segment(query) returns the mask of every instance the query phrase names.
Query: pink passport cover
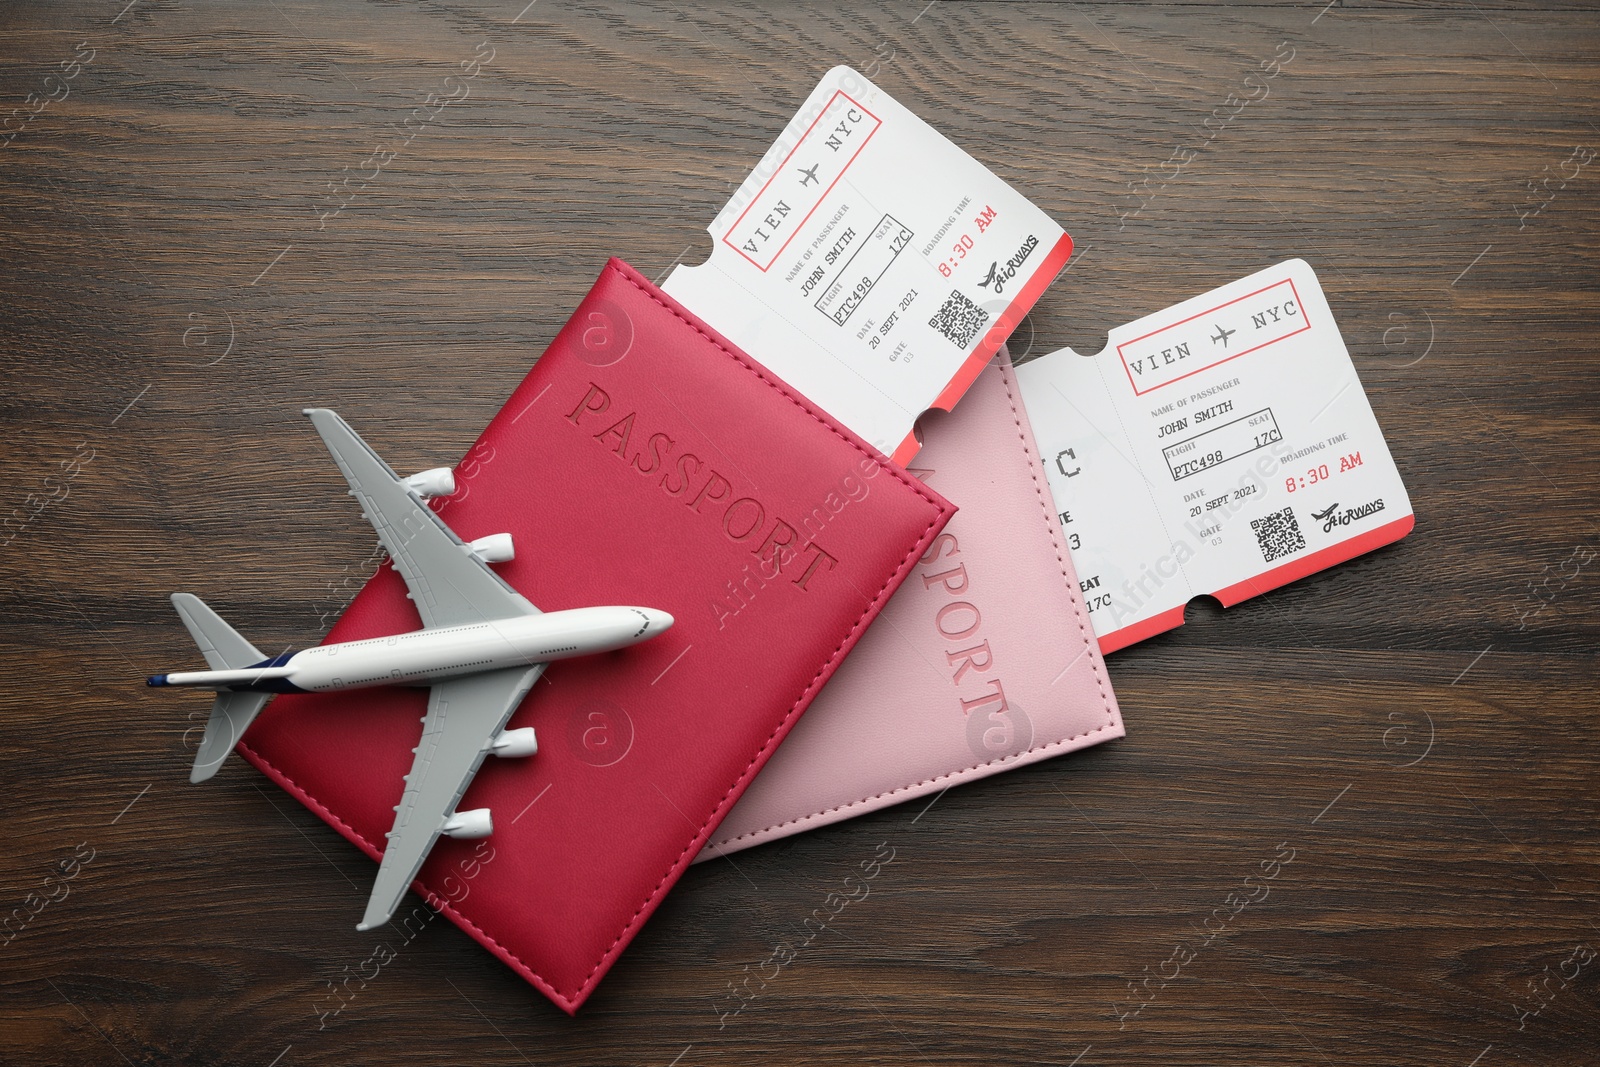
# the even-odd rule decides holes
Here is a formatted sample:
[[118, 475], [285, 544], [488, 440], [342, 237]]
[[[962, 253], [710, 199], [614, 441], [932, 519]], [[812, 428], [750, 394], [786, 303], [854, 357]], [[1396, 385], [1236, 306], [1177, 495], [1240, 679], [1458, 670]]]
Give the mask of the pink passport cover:
[[960, 508], [698, 856], [697, 861], [845, 819], [992, 774], [1124, 735], [1123, 724], [1061, 532], [1008, 356], [986, 368], [953, 413], [933, 412], [923, 420], [923, 447], [909, 468]]

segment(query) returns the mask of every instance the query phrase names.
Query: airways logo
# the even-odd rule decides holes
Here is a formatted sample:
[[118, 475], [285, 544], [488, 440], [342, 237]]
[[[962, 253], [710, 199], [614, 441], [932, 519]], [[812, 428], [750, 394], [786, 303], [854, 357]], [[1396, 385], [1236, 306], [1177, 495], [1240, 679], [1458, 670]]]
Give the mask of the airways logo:
[[1383, 511], [1385, 507], [1384, 500], [1380, 498], [1365, 504], [1338, 512], [1339, 505], [1337, 501], [1322, 512], [1312, 512], [1312, 518], [1323, 523], [1323, 532], [1330, 532], [1336, 526], [1344, 526], [1373, 514]]
[[991, 287], [994, 294], [999, 295], [1003, 292], [1005, 285], [1010, 282], [1040, 243], [1036, 235], [1030, 234], [1015, 253], [1002, 266], [998, 260], [994, 261], [985, 277], [978, 283], [979, 287], [987, 289]]

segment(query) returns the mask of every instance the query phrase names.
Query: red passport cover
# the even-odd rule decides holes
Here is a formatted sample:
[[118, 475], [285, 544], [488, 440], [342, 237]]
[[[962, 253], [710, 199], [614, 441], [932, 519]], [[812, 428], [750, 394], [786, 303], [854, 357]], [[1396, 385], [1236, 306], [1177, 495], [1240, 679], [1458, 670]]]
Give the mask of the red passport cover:
[[[606, 604], [650, 606], [675, 615], [671, 631], [629, 649], [552, 664], [508, 724], [537, 728], [540, 751], [526, 759], [486, 760], [459, 807], [492, 809], [495, 834], [480, 843], [440, 838], [414, 889], [569, 1013], [582, 1004], [947, 521], [955, 508], [796, 393], [620, 260], [612, 259], [589, 294], [457, 469], [458, 488], [439, 513], [465, 541], [506, 530], [514, 537], [516, 559], [495, 569], [543, 611]], [[278, 697], [239, 745], [242, 755], [371, 856], [378, 859], [420, 734], [426, 689], [386, 688]], [[417, 629], [421, 625], [398, 574], [386, 563], [353, 601], [325, 640], [348, 641]]]

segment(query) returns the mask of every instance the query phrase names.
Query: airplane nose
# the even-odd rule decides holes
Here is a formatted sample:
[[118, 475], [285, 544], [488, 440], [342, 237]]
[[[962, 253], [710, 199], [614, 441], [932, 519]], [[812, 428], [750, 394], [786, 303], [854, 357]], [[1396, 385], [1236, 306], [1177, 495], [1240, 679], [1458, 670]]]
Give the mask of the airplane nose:
[[649, 624], [649, 628], [652, 633], [658, 633], [663, 632], [671, 627], [675, 621], [672, 615], [664, 611], [646, 608], [642, 610], [646, 613]]

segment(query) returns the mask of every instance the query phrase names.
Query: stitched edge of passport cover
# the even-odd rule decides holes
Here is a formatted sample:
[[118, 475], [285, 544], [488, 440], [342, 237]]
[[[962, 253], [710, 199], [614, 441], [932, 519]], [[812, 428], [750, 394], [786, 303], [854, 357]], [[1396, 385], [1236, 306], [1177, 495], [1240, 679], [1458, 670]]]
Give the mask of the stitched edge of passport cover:
[[[576, 989], [564, 993], [452, 903], [417, 882], [411, 887], [431, 906], [438, 909], [570, 1014], [580, 1007], [620, 953], [709, 836], [708, 829], [730, 810], [738, 795], [770, 754], [912, 567], [922, 550], [956, 510], [953, 506], [819, 410], [620, 259], [611, 258], [600, 274], [613, 273], [640, 291], [738, 366], [752, 375], [935, 508], [935, 514], [865, 608], [746, 765], [597, 960]], [[372, 858], [381, 859], [382, 850], [335, 814], [249, 745], [248, 736], [236, 746], [241, 755]]]
[[[722, 849], [737, 842], [763, 843], [779, 838], [773, 831], [803, 828], [815, 822], [826, 826], [842, 820], [832, 817], [841, 812], [872, 804], [868, 810], [879, 810], [886, 805], [874, 804], [884, 798], [906, 794], [905, 799], [931, 791], [926, 787], [947, 781], [951, 784], [982, 778], [1012, 766], [1035, 762], [1065, 747], [1082, 748], [1072, 743], [1104, 732], [1107, 741], [1124, 735], [1125, 729], [1109, 695], [1109, 684], [1081, 596], [1072, 595], [1073, 610], [1080, 637], [1098, 687], [1105, 722], [1098, 727], [1009, 754], [870, 794], [853, 801], [824, 808], [728, 838], [706, 842], [713, 857]], [[1076, 589], [1076, 581], [1042, 473], [1042, 466], [1026, 415], [1019, 403], [1012, 363], [1003, 349], [998, 361], [1016, 432], [1017, 441], [1040, 508], [1042, 521], [1069, 592]]]

